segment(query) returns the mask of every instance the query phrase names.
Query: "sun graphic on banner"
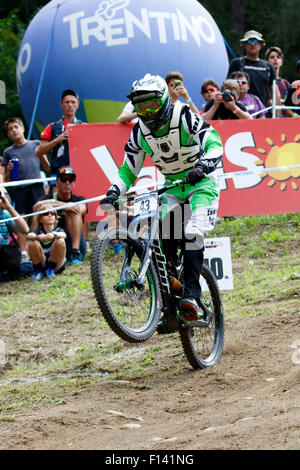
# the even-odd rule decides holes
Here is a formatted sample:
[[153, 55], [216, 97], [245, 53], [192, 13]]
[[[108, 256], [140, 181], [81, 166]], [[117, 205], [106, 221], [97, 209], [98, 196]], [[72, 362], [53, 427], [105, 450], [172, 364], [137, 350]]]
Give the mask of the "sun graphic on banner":
[[[271, 149], [264, 163], [261, 159], [255, 163], [258, 165], [263, 165], [267, 168], [277, 168], [298, 165], [300, 165], [300, 134], [296, 135], [293, 142], [289, 143], [286, 143], [286, 137], [283, 133], [281, 136], [281, 141], [285, 144], [280, 147], [275, 146], [271, 138], [267, 137], [266, 140], [267, 144], [271, 147]], [[276, 171], [268, 173], [269, 172], [262, 173], [259, 175], [263, 178], [270, 176], [271, 179], [267, 183], [269, 187], [273, 187], [277, 182], [281, 182], [280, 188], [283, 192], [287, 187], [286, 181], [292, 178], [300, 178], [300, 168], [296, 168], [294, 169], [289, 169]], [[256, 149], [260, 154], [265, 155], [267, 154], [267, 150], [260, 148]], [[295, 181], [290, 181], [291, 186], [294, 190], [298, 190], [298, 187]]]

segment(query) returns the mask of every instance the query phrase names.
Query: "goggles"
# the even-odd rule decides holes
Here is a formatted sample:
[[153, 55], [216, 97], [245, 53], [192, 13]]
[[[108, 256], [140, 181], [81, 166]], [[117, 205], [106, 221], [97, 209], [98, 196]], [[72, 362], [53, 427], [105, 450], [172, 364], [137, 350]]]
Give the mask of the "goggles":
[[203, 93], [207, 93], [211, 91], [212, 92], [218, 91], [217, 90], [217, 88], [213, 86], [208, 86], [207, 88], [203, 90]]
[[258, 44], [259, 40], [258, 42], [258, 39], [248, 39], [246, 43], [250, 45], [250, 44], [254, 43], [252, 44]]
[[149, 112], [153, 114], [155, 114], [162, 108], [164, 103], [162, 99], [160, 98], [156, 98], [150, 100], [134, 104], [134, 108], [137, 113], [138, 114], [144, 116]]

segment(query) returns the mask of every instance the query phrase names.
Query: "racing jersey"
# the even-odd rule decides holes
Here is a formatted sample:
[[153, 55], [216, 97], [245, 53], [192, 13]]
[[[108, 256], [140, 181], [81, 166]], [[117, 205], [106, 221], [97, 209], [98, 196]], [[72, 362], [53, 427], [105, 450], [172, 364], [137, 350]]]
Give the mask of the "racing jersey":
[[203, 185], [208, 178], [213, 181], [215, 186], [218, 187], [217, 177], [214, 172], [223, 155], [223, 149], [221, 139], [215, 129], [198, 115], [192, 112], [189, 107], [178, 102], [173, 107], [171, 121], [164, 127], [152, 133], [141, 120], [135, 125], [125, 146], [125, 156], [123, 164], [119, 169], [118, 176], [112, 184], [118, 186], [121, 195], [128, 191], [140, 172], [147, 153], [151, 158], [154, 164], [165, 177], [167, 181], [184, 180], [186, 172], [196, 167], [202, 167], [206, 176], [203, 180]]

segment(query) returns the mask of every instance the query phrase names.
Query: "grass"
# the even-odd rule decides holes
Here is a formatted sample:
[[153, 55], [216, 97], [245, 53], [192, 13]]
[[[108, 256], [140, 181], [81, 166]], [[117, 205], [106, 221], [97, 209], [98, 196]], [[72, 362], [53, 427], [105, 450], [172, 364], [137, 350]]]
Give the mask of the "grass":
[[[177, 375], [186, 363], [177, 334], [160, 337], [155, 335], [149, 342], [138, 345], [126, 344], [110, 330], [99, 311], [93, 292], [89, 271], [89, 261], [87, 258], [81, 266], [68, 267], [64, 273], [53, 280], [44, 280], [35, 284], [29, 279], [2, 284], [0, 296], [0, 340], [5, 343], [7, 351], [4, 359], [0, 356], [0, 420], [15, 420], [26, 408], [34, 406], [56, 406], [66, 401], [72, 395], [96, 382], [128, 380], [132, 382], [132, 386], [142, 389], [149, 387], [147, 380], [159, 371], [160, 381], [167, 374]], [[285, 214], [264, 216], [240, 217], [234, 220], [220, 219], [210, 237], [227, 236], [231, 238], [234, 290], [222, 292], [226, 320], [267, 314], [276, 311], [280, 316], [287, 312], [299, 314], [300, 270], [300, 214]], [[169, 361], [162, 361], [165, 356]]]

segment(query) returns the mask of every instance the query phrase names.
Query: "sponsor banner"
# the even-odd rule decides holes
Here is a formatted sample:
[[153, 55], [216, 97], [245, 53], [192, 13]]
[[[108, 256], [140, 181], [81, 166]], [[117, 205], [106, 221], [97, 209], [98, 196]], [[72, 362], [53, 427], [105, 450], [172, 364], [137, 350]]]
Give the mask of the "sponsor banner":
[[[221, 136], [224, 148], [224, 156], [220, 166], [217, 170], [221, 189], [218, 216], [234, 216], [299, 212], [300, 208], [299, 188], [300, 184], [300, 146], [299, 120], [290, 118], [279, 119], [212, 121], [211, 123]], [[105, 194], [124, 159], [124, 147], [133, 124], [103, 123], [105, 124], [85, 124], [69, 127], [69, 139], [71, 164], [78, 175], [74, 193], [89, 198]], [[152, 163], [151, 159], [147, 154], [143, 167], [135, 184], [138, 193], [138, 187], [157, 182], [163, 182], [164, 178]], [[93, 221], [101, 220], [105, 214], [99, 208], [96, 202], [89, 205], [88, 220]], [[272, 167], [272, 172], [264, 171]], [[230, 172], [230, 178], [225, 177]]]
[[[232, 269], [231, 252], [230, 237], [219, 237], [217, 238], [210, 238], [205, 240], [205, 247], [204, 258], [206, 262], [213, 272], [216, 278], [220, 290], [233, 290], [233, 276]], [[201, 289], [205, 290], [204, 285]]]

